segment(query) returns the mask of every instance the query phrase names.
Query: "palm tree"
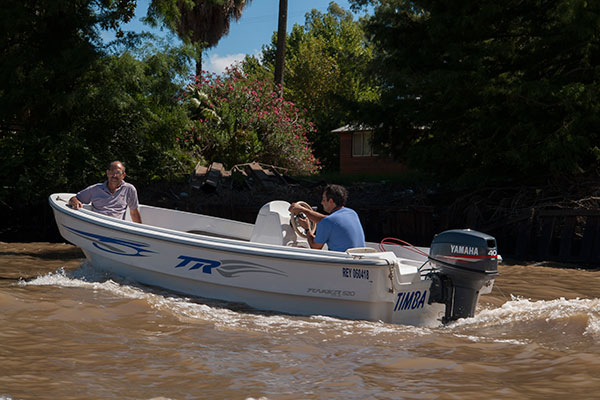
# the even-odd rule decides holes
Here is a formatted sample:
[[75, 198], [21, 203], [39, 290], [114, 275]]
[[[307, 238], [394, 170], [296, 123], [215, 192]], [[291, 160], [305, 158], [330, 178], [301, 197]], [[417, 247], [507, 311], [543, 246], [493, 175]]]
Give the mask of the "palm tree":
[[275, 82], [280, 88], [280, 95], [283, 95], [284, 72], [285, 64], [285, 53], [287, 29], [287, 18], [288, 0], [280, 0], [279, 5], [278, 27], [276, 60], [275, 65], [274, 78]]
[[198, 49], [196, 59], [196, 74], [200, 76], [202, 69], [202, 53], [204, 49], [213, 47], [219, 42], [220, 38], [228, 34], [231, 18], [238, 20], [241, 16], [244, 8], [252, 0], [152, 0], [148, 10], [148, 14], [145, 20], [155, 26], [161, 22], [180, 37], [184, 43], [190, 43], [196, 45]]

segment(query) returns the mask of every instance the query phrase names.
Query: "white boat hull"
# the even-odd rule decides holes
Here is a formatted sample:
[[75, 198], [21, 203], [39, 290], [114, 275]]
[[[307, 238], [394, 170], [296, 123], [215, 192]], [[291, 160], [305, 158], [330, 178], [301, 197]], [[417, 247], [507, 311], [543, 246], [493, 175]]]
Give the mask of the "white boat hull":
[[[73, 195], [64, 193], [50, 195], [50, 201], [60, 233], [65, 239], [81, 248], [92, 266], [137, 282], [194, 296], [243, 303], [257, 309], [303, 315], [324, 315], [345, 318], [424, 326], [440, 325], [446, 306], [440, 303], [429, 303], [431, 280], [422, 277], [419, 269], [428, 259], [418, 255], [406, 259], [391, 251], [358, 250], [355, 254], [304, 248], [302, 240], [289, 232], [284, 214], [279, 229], [284, 231], [278, 235], [283, 244], [261, 243], [255, 232], [265, 230], [258, 219], [255, 225], [206, 216], [140, 205], [143, 224], [111, 218], [85, 209], [73, 210], [64, 202]], [[278, 240], [272, 231], [261, 240], [269, 242]], [[281, 211], [286, 204], [275, 204]], [[211, 232], [211, 235], [188, 232]]]

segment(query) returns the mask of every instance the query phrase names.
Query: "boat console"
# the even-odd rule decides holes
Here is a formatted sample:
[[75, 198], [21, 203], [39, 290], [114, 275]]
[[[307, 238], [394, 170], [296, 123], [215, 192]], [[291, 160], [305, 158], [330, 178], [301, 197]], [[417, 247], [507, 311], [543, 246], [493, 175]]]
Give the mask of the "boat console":
[[289, 211], [290, 203], [278, 200], [269, 202], [262, 206], [258, 213], [251, 236], [250, 242], [290, 246], [301, 246], [299, 238], [290, 224], [290, 213]]

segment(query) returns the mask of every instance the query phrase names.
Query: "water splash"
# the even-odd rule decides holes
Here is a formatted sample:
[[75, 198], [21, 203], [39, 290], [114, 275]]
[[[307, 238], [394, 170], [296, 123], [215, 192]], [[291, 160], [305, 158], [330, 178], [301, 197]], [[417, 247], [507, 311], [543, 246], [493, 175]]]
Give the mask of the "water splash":
[[600, 318], [596, 315], [592, 315], [589, 320], [589, 322], [584, 334], [590, 336], [594, 338], [598, 341], [600, 341]]
[[481, 310], [475, 317], [457, 321], [451, 326], [458, 327], [473, 325], [500, 325], [508, 323], [545, 320], [543, 321], [549, 322], [555, 320], [562, 319], [584, 314], [590, 317], [596, 317], [600, 316], [600, 299], [566, 299], [562, 297], [554, 300], [533, 300], [511, 296], [511, 300], [506, 302], [499, 308]]
[[114, 276], [109, 275], [96, 269], [85, 261], [78, 269], [71, 271], [59, 270], [33, 279], [20, 281], [18, 285], [45, 286], [52, 286], [90, 289], [97, 292], [104, 292], [116, 297], [143, 300], [150, 307], [173, 316], [186, 323], [199, 324], [212, 324], [217, 330], [245, 330], [264, 333], [285, 332], [296, 334], [320, 332], [324, 335], [338, 337], [360, 334], [374, 337], [384, 334], [410, 334], [414, 336], [431, 334], [431, 329], [418, 327], [396, 325], [379, 322], [340, 319], [333, 317], [317, 315], [311, 316], [300, 316], [254, 310], [242, 304], [236, 304], [216, 300], [190, 297], [156, 288], [152, 288]]
[[20, 285], [54, 286], [87, 288], [108, 293], [112, 296], [143, 300], [150, 307], [173, 316], [186, 323], [199, 324], [212, 324], [216, 330], [242, 330], [269, 333], [276, 332], [296, 334], [321, 332], [324, 336], [341, 338], [352, 335], [375, 337], [406, 335], [412, 337], [436, 335], [444, 332], [473, 341], [493, 341], [499, 343], [526, 344], [536, 340], [531, 334], [532, 330], [543, 332], [548, 342], [553, 342], [552, 336], [571, 335], [576, 344], [584, 338], [594, 341], [600, 341], [600, 299], [576, 299], [532, 300], [513, 296], [500, 307], [480, 310], [475, 317], [459, 320], [449, 325], [436, 328], [425, 328], [357, 320], [347, 320], [318, 315], [306, 317], [258, 311], [243, 305], [205, 299], [180, 296], [168, 291], [147, 287], [99, 272], [85, 261], [77, 270], [66, 272], [61, 269], [55, 272], [26, 281], [19, 281]]
[[559, 349], [595, 346], [600, 340], [600, 299], [585, 299], [577, 298], [571, 299], [559, 298], [551, 300], [534, 300], [516, 297], [512, 296], [510, 301], [505, 302], [501, 307], [481, 310], [475, 317], [457, 321], [445, 328], [458, 337], [462, 337], [475, 342], [485, 342], [504, 343], [520, 345], [536, 343], [548, 348]]

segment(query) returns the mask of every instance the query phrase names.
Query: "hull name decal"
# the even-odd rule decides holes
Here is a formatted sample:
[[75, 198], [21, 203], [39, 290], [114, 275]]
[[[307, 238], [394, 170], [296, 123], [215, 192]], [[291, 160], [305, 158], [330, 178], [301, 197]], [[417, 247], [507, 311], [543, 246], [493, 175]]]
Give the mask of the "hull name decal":
[[185, 267], [192, 263], [188, 270], [193, 270], [202, 268], [203, 273], [211, 274], [213, 269], [218, 267], [222, 264], [219, 261], [203, 259], [201, 258], [191, 257], [182, 255], [177, 258], [183, 260], [179, 264], [174, 267], [176, 268]]
[[213, 269], [225, 278], [234, 278], [240, 275], [259, 273], [266, 274], [271, 274], [283, 276], [288, 276], [288, 274], [278, 269], [262, 265], [247, 261], [231, 260], [224, 260], [220, 261], [182, 255], [176, 258], [182, 261], [179, 264], [175, 265], [175, 268], [187, 267], [188, 270], [200, 270], [203, 272], [201, 273], [212, 274]]
[[418, 290], [411, 292], [402, 292], [398, 293], [397, 300], [394, 307], [394, 311], [405, 310], [412, 310], [422, 308], [424, 307], [425, 302], [427, 295], [427, 290], [422, 291]]

